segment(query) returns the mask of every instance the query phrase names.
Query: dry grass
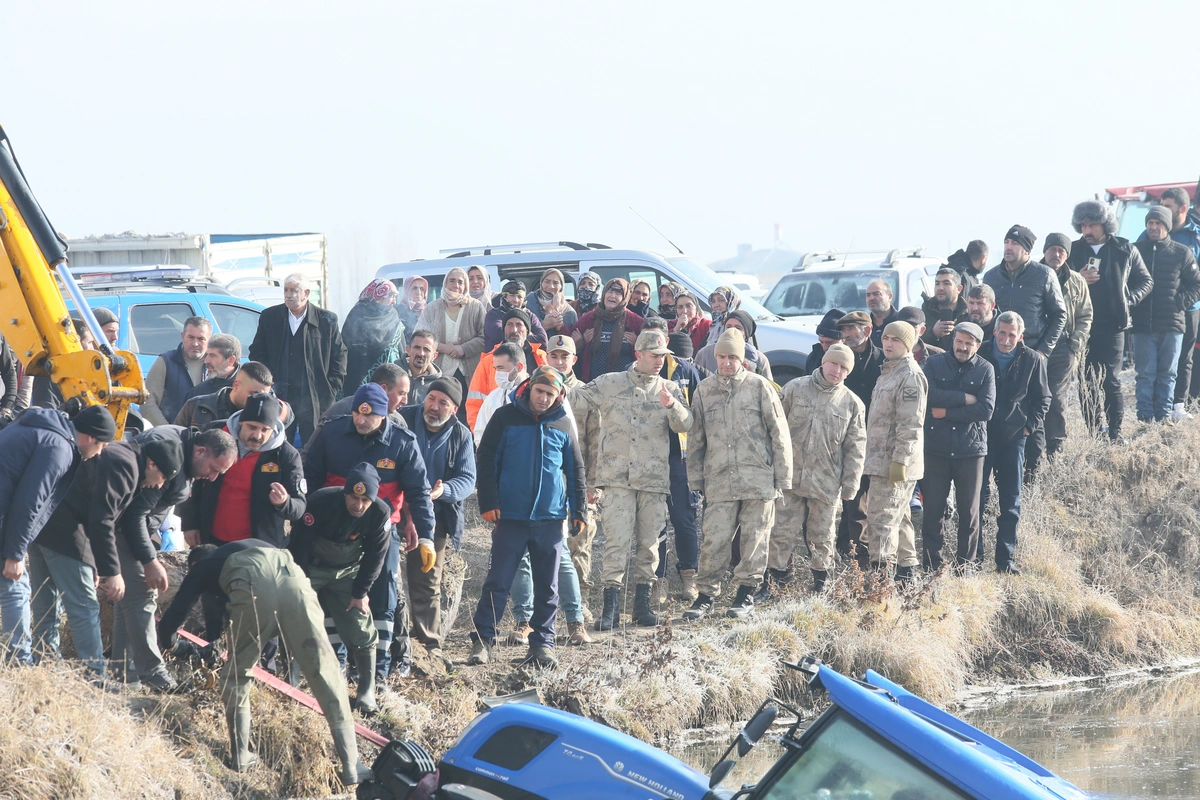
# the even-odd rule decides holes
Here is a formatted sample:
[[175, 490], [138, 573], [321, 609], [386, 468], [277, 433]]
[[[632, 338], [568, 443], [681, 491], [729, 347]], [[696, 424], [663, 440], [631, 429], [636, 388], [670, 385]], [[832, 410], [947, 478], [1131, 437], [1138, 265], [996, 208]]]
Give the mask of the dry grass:
[[[803, 577], [742, 622], [714, 616], [698, 624], [618, 631], [585, 648], [560, 648], [560, 668], [535, 674], [518, 667], [523, 648], [500, 648], [492, 665], [457, 669], [391, 684], [371, 725], [391, 735], [414, 738], [440, 754], [480, 709], [479, 696], [536, 688], [549, 704], [597, 719], [648, 741], [663, 742], [685, 730], [744, 719], [770, 693], [803, 705], [814, 702], [781, 662], [812, 654], [841, 671], [857, 674], [872, 668], [936, 702], [949, 703], [969, 685], [1093, 674], [1200, 654], [1197, 590], [1200, 557], [1200, 419], [1177, 425], [1129, 425], [1129, 444], [1116, 447], [1089, 439], [1077, 428], [1060, 456], [1025, 493], [1018, 554], [1022, 576], [940, 574], [909, 594], [866, 590], [853, 570], [841, 574], [822, 596], [808, 594]], [[329, 735], [323, 719], [262, 688], [254, 694], [254, 748], [267, 763], [245, 777], [223, 768], [227, 745], [221, 704], [211, 688], [163, 701], [144, 699], [140, 716], [85, 686], [62, 693], [43, 670], [8, 672], [10, 719], [0, 721], [0, 766], [18, 779], [17, 797], [169, 796], [171, 790], [240, 797], [316, 796], [337, 792]], [[486, 568], [488, 535], [475, 516], [464, 543], [467, 569], [464, 607], [446, 652], [465, 662], [470, 613]], [[55, 734], [37, 733], [29, 720], [44, 720], [52, 703]], [[984, 552], [989, 554], [995, 522], [988, 523]], [[58, 747], [29, 747], [29, 740], [57, 741]]]

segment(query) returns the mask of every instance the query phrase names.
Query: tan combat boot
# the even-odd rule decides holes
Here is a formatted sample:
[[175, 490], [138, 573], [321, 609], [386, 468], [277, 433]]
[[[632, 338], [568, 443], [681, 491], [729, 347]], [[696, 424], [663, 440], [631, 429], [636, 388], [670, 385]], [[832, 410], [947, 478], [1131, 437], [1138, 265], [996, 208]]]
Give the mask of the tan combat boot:
[[528, 646], [528, 636], [532, 633], [532, 629], [528, 622], [522, 622], [515, 626], [513, 630], [509, 632], [505, 638], [505, 644], [508, 646]]
[[697, 570], [682, 570], [680, 574], [682, 585], [679, 598], [684, 601], [690, 603], [694, 602], [698, 598], [697, 579]]
[[567, 644], [570, 646], [580, 646], [591, 643], [594, 641], [587, 632], [586, 622], [568, 622], [568, 637]]

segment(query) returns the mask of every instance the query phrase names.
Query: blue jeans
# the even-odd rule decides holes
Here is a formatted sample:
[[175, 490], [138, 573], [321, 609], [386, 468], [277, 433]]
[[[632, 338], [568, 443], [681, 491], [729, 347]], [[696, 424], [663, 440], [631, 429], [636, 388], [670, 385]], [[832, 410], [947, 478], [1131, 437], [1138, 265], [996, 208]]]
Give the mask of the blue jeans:
[[1183, 332], [1162, 332], [1158, 333], [1134, 333], [1132, 337], [1133, 352], [1136, 372], [1135, 392], [1138, 417], [1139, 421], [1162, 420], [1168, 417], [1172, 410], [1176, 377], [1183, 336]]
[[32, 596], [31, 600], [33, 633], [39, 658], [43, 655], [60, 656], [59, 620], [61, 609], [65, 610], [77, 656], [91, 671], [102, 674], [106, 671], [100, 629], [99, 606], [92, 567], [79, 560], [33, 543], [29, 552], [29, 568]]
[[30, 578], [26, 570], [17, 581], [12, 581], [0, 575], [0, 660], [12, 659], [21, 665], [32, 665], [30, 622]]
[[984, 460], [983, 481], [980, 498], [980, 524], [982, 529], [982, 519], [991, 491], [991, 476], [995, 475], [998, 494], [999, 513], [995, 557], [996, 566], [1002, 569], [1011, 563], [1017, 543], [1017, 530], [1021, 509], [1021, 491], [1023, 480], [1026, 437], [1023, 432], [1005, 444], [998, 444], [989, 439], [988, 452]]
[[[578, 576], [568, 548], [565, 545], [565, 532], [564, 545], [560, 559], [558, 576], [560, 595], [560, 604], [568, 623], [579, 623], [583, 621], [582, 600]], [[533, 595], [533, 581], [529, 555], [527, 551], [519, 564], [517, 575], [512, 584], [511, 593], [514, 620], [519, 624], [527, 621], [532, 617]]]
[[561, 520], [542, 523], [517, 522], [500, 519], [492, 533], [491, 563], [473, 619], [475, 630], [471, 634], [472, 639], [491, 643], [496, 640], [496, 630], [506, 608], [510, 589], [516, 576], [521, 559], [529, 552], [532, 568], [534, 601], [530, 623], [533, 632], [529, 635], [529, 645], [550, 649], [555, 646], [555, 618], [559, 604], [558, 585], [563, 546], [563, 524]]
[[[689, 491], [686, 461], [681, 455], [672, 453], [669, 458], [670, 492], [668, 496], [668, 512], [671, 525], [674, 530], [678, 571], [698, 569], [699, 543], [696, 511], [700, 504], [699, 493]], [[664, 528], [659, 547], [659, 564], [655, 575], [660, 578], [666, 577], [667, 545]]]

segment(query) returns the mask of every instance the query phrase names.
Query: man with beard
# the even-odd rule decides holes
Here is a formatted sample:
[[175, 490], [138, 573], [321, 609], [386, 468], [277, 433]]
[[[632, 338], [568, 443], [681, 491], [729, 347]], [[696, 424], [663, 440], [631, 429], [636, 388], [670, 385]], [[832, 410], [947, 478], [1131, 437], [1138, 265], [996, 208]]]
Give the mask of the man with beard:
[[997, 312], [995, 298], [995, 293], [991, 286], [979, 282], [967, 292], [967, 319], [980, 327], [983, 333], [985, 343], [991, 340]]
[[997, 308], [1001, 311], [1015, 311], [1024, 321], [1031, 346], [1048, 359], [1058, 342], [1065, 324], [1066, 310], [1058, 280], [1048, 267], [1031, 259], [1031, 252], [1037, 237], [1025, 226], [1013, 225], [1004, 236], [1004, 261], [984, 274], [984, 282], [995, 291]]
[[175, 349], [161, 354], [146, 375], [147, 400], [139, 406], [143, 417], [154, 425], [165, 425], [175, 418], [194, 386], [203, 380], [207, 347], [212, 328], [211, 322], [203, 317], [193, 316], [185, 320], [180, 343]]
[[1081, 384], [1081, 402], [1084, 419], [1093, 435], [1105, 433], [1111, 442], [1118, 442], [1124, 415], [1124, 400], [1119, 374], [1123, 363], [1126, 331], [1132, 326], [1130, 310], [1148, 296], [1153, 288], [1153, 281], [1140, 252], [1126, 239], [1115, 236], [1119, 224], [1110, 208], [1098, 201], [1090, 200], [1077, 204], [1072, 214], [1072, 225], [1083, 238], [1072, 243], [1068, 266], [1080, 274], [1088, 284], [1093, 310], [1092, 326], [1088, 336], [1084, 378]]
[[438, 340], [434, 331], [418, 327], [412, 334], [411, 340], [407, 348], [410, 382], [409, 403], [418, 404], [422, 402], [429, 386], [444, 375], [434, 362], [437, 354]]
[[504, 283], [497, 306], [488, 310], [485, 316], [484, 327], [484, 351], [490, 351], [502, 341], [509, 340], [505, 328], [509, 312], [516, 310], [524, 311], [526, 316], [526, 337], [533, 342], [544, 345], [548, 336], [540, 320], [529, 312], [526, 306], [526, 287], [519, 279], [510, 279]]
[[866, 289], [865, 295], [867, 308], [871, 318], [871, 341], [877, 348], [880, 344], [880, 339], [885, 326], [896, 319], [896, 310], [892, 304], [893, 292], [887, 280], [878, 279], [870, 282]]
[[407, 552], [405, 565], [408, 584], [408, 616], [397, 610], [397, 637], [410, 636], [421, 642], [433, 657], [441, 657], [441, 582], [447, 542], [457, 551], [461, 546], [465, 515], [465, 501], [474, 491], [476, 479], [475, 453], [470, 432], [456, 416], [462, 400], [460, 383], [444, 377], [431, 385], [421, 406], [411, 405], [399, 411], [414, 434], [426, 466], [427, 479], [432, 483], [430, 498], [433, 504], [435, 560], [431, 568], [426, 568], [423, 553]]
[[[248, 361], [240, 367], [234, 376], [230, 386], [217, 390], [211, 394], [194, 396], [186, 402], [174, 420], [174, 425], [193, 430], [200, 430], [217, 421], [227, 419], [242, 408], [250, 395], [258, 393], [272, 393], [273, 377], [269, 370], [260, 362]], [[291, 417], [290, 407], [281, 401], [281, 419], [286, 427]]]
[[967, 300], [962, 293], [962, 279], [958, 272], [948, 267], [941, 267], [936, 274], [934, 284], [934, 297], [925, 300], [922, 306], [925, 316], [927, 327], [924, 335], [920, 337], [923, 342], [938, 347], [944, 351], [952, 348], [955, 326], [968, 318]]
[[242, 347], [238, 339], [230, 334], [215, 334], [209, 339], [204, 359], [204, 367], [207, 378], [194, 386], [187, 394], [188, 399], [217, 392], [221, 389], [231, 386], [235, 375], [241, 363]]
[[[505, 313], [503, 323], [505, 341], [512, 344], [516, 347], [527, 372], [531, 373], [537, 366], [545, 365], [545, 352], [542, 344], [529, 341], [529, 333], [532, 328], [532, 316], [523, 308], [513, 308]], [[483, 404], [489, 394], [498, 386], [493, 355], [501, 345], [498, 345], [482, 356], [471, 381], [466, 402], [468, 426], [474, 431]]]

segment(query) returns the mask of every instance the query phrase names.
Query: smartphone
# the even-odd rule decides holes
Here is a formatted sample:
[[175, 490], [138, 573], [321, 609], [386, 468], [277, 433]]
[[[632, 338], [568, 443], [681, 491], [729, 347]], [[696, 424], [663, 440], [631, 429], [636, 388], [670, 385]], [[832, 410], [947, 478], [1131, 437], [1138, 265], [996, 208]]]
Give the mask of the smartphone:
[[1086, 269], [1092, 272], [1099, 272], [1100, 260], [1098, 257], [1090, 257], [1086, 265]]

